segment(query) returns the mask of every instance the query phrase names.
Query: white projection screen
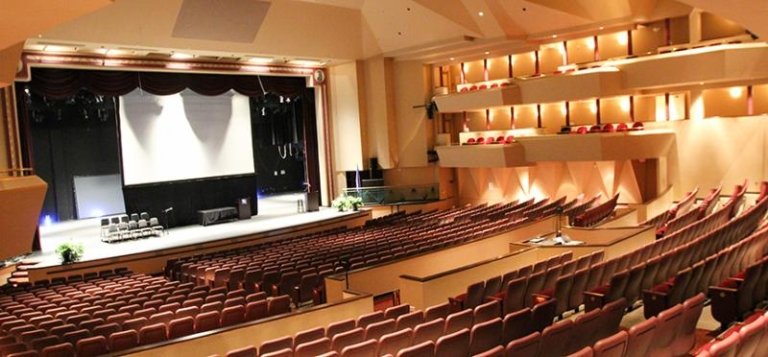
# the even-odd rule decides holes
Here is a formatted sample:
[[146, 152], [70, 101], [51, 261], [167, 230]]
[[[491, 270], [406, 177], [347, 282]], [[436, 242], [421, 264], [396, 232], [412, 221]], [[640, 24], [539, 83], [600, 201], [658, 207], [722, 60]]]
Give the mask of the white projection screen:
[[249, 98], [231, 91], [219, 96], [203, 96], [188, 90], [173, 95], [163, 96], [152, 95], [138, 89], [119, 98], [120, 134], [124, 184], [128, 186], [153, 183], [246, 174], [253, 174], [254, 170], [250, 115]]

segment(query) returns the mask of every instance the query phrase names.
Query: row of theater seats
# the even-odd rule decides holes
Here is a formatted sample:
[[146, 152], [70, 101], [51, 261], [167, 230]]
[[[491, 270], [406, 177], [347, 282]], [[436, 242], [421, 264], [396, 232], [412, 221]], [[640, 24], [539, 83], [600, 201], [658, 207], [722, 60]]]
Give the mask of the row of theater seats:
[[659, 289], [656, 293], [650, 293], [652, 288], [667, 281], [696, 257], [703, 257], [702, 247], [722, 246], [723, 240], [719, 236], [735, 232], [748, 230], [756, 225], [760, 212], [765, 206], [757, 206], [747, 214], [724, 226], [734, 200], [713, 214], [665, 238], [658, 240], [624, 256], [605, 262], [604, 275], [608, 277], [606, 286], [591, 286], [585, 294], [585, 304], [588, 309], [622, 297], [626, 298], [631, 306], [643, 292], [646, 317], [653, 316], [663, 309], [699, 292], [705, 292], [710, 280], [702, 280], [699, 275], [695, 284], [691, 284], [690, 289], [683, 289], [682, 285], [675, 288], [674, 296], [668, 296]]
[[[592, 347], [588, 346], [569, 356], [574, 357], [600, 356], [621, 357], [666, 356], [686, 356], [695, 345], [696, 337], [696, 324], [702, 313], [706, 298], [703, 294], [699, 294], [660, 313], [658, 317], [652, 317], [631, 327], [627, 330], [623, 330], [597, 341]], [[573, 328], [573, 334], [579, 334], [589, 330]], [[518, 354], [518, 356], [536, 356], [533, 354]]]
[[[711, 214], [717, 206], [718, 201], [721, 191], [720, 187], [712, 189], [708, 195], [704, 197], [700, 204], [693, 209], [686, 213], [676, 217], [665, 224], [661, 229], [657, 231], [657, 237], [661, 237], [668, 234], [672, 234], [677, 231]], [[738, 197], [739, 199], [733, 207], [734, 212], [738, 210], [743, 201], [744, 194], [746, 193], [746, 186], [737, 185], [734, 189], [731, 199]]]
[[480, 90], [493, 89], [501, 87], [507, 87], [511, 85], [512, 84], [508, 82], [504, 82], [496, 83], [494, 82], [489, 85], [487, 84], [483, 84], [467, 86], [462, 87], [459, 91], [461, 93], [476, 91]]
[[503, 316], [499, 301], [494, 300], [473, 308], [451, 313], [448, 304], [435, 305], [423, 311], [410, 311], [409, 305], [400, 305], [386, 310], [363, 315], [354, 320], [346, 320], [333, 323], [324, 328], [316, 328], [300, 332], [293, 336], [287, 336], [264, 342], [258, 349], [252, 345], [228, 352], [227, 357], [264, 356], [291, 356], [295, 357], [324, 356], [381, 356], [385, 355], [410, 356], [460, 356], [477, 355], [533, 334], [541, 334], [542, 338], [552, 350], [541, 355], [551, 355], [560, 351], [557, 346], [562, 340], [563, 328], [588, 329], [589, 333], [572, 337], [567, 346], [587, 345], [618, 330], [624, 307], [618, 302], [601, 310], [596, 310], [577, 321], [565, 320], [556, 327], [552, 326], [553, 315], [540, 314], [538, 308], [528, 308]]
[[567, 222], [573, 222], [577, 216], [582, 214], [594, 206], [599, 200], [602, 195], [598, 194], [592, 198], [588, 200], [580, 200], [581, 202], [570, 207], [571, 208], [564, 209], [562, 215], [567, 218]]
[[738, 247], [717, 254], [722, 255], [734, 255], [743, 254], [743, 258], [737, 261], [727, 258], [718, 257], [718, 262], [725, 259], [730, 266], [723, 269], [719, 277], [726, 276], [720, 283], [709, 288], [709, 294], [712, 304], [712, 316], [724, 326], [739, 320], [763, 302], [768, 298], [768, 258], [766, 248], [768, 241], [768, 228], [763, 228], [759, 233], [752, 236], [752, 242], [746, 240]]
[[717, 201], [721, 190], [719, 186], [718, 188], [710, 190], [710, 193], [696, 206], [686, 212], [676, 211], [671, 214], [668, 221], [663, 223], [656, 231], [657, 239], [668, 234], [672, 234], [681, 229], [711, 214], [717, 206]]
[[364, 228], [301, 236], [293, 239], [256, 245], [239, 249], [169, 261], [165, 272], [170, 279], [214, 286], [226, 286], [231, 289], [242, 288], [249, 292], [262, 291], [268, 294], [289, 294], [296, 305], [311, 301], [322, 302], [322, 277], [343, 271], [342, 256], [348, 260], [350, 270], [391, 261], [487, 237], [511, 230], [523, 223], [540, 218], [554, 211], [555, 207], [531, 202], [486, 205], [436, 212], [401, 215], [386, 225], [376, 224]]
[[653, 288], [643, 291], [643, 301], [646, 316], [650, 316], [667, 307], [698, 292], [704, 292], [707, 286], [718, 283], [723, 278], [738, 271], [742, 263], [754, 262], [756, 258], [750, 251], [759, 251], [759, 256], [763, 255], [766, 233], [762, 231], [750, 236], [763, 221], [768, 203], [768, 199], [763, 201], [732, 221], [709, 233], [703, 235], [671, 251], [663, 256], [660, 265], [666, 265], [668, 269], [661, 269], [665, 274], [657, 273], [657, 283]]
[[[617, 258], [619, 262], [608, 267], [606, 272], [612, 275], [607, 285], [591, 289], [585, 293], [585, 301], [587, 309], [624, 296], [632, 304], [642, 290], [642, 295], [646, 317], [652, 316], [664, 309], [700, 292], [705, 292], [709, 283], [718, 281], [715, 273], [727, 266], [717, 251], [743, 238], [756, 228], [765, 210], [765, 203], [750, 209], [741, 216], [725, 224], [731, 204], [726, 205], [716, 213], [689, 226], [675, 234], [647, 245], [628, 255], [636, 257], [627, 264], [621, 264], [627, 255]], [[677, 285], [675, 277], [681, 272], [685, 277]]]
[[642, 122], [633, 122], [630, 127], [627, 123], [620, 123], [615, 125], [610, 123], [602, 125], [597, 124], [590, 126], [580, 126], [575, 129], [570, 126], [563, 126], [559, 133], [562, 134], [577, 134], [600, 133], [623, 132], [644, 130], [644, 126]]
[[[620, 123], [615, 125], [610, 123], [602, 125], [582, 126], [575, 128], [568, 126], [562, 127], [559, 133], [562, 134], [577, 134], [600, 133], [625, 132], [643, 130], [644, 126], [642, 122], [636, 122], [631, 124], [631, 126], [625, 123]], [[511, 144], [515, 142], [514, 135], [501, 135], [496, 137], [492, 136], [472, 138], [468, 138], [462, 145], [504, 144]]]
[[510, 144], [515, 142], [513, 134], [506, 136], [500, 136], [496, 137], [488, 136], [490, 137], [468, 138], [467, 141], [462, 145], [472, 145], [495, 144]]
[[75, 279], [71, 282], [31, 286], [0, 297], [0, 355], [30, 351], [43, 356], [64, 356], [68, 355], [93, 356], [159, 342], [196, 333], [290, 312], [290, 300], [287, 295], [267, 299], [265, 294], [248, 294], [243, 290], [228, 291], [224, 288], [213, 288], [168, 280], [164, 278], [122, 271], [119, 275]]
[[578, 227], [588, 227], [596, 225], [613, 214], [617, 204], [619, 194], [617, 193], [614, 197], [596, 206], [590, 208], [578, 215], [571, 221], [571, 225]]
[[675, 203], [667, 210], [645, 221], [640, 225], [649, 225], [654, 227], [657, 231], [663, 227], [668, 222], [673, 219], [675, 219], [678, 214], [682, 215], [691, 211], [691, 206], [696, 202], [696, 195], [698, 192], [698, 186], [693, 190], [688, 192], [679, 202]]
[[503, 316], [499, 301], [493, 300], [471, 309], [450, 313], [448, 304], [433, 306], [423, 312], [418, 310], [410, 313], [407, 305], [396, 306], [385, 311], [366, 314], [354, 320], [345, 320], [331, 324], [326, 328], [315, 328], [284, 337], [264, 342], [258, 349], [252, 345], [230, 351], [226, 357], [267, 356], [303, 357], [313, 356], [533, 356], [593, 355], [586, 352], [593, 352], [598, 356], [638, 356], [655, 355], [662, 351], [674, 351], [671, 355], [684, 355], [694, 346], [696, 325], [704, 307], [705, 297], [700, 294], [622, 332], [618, 328], [627, 305], [623, 299], [612, 302], [601, 309], [591, 310], [573, 320], [565, 319], [551, 325], [553, 316], [543, 318], [535, 312], [540, 305], [532, 310], [527, 308]]
[[[499, 276], [492, 277], [485, 281], [481, 281], [468, 285], [466, 293], [449, 299], [449, 301], [455, 310], [463, 308], [472, 308], [488, 300], [501, 300], [503, 313], [507, 314], [527, 307], [531, 308], [536, 304], [548, 299], [541, 299], [545, 294], [549, 294], [556, 286], [556, 282], [566, 276], [571, 276], [576, 272], [587, 277], [586, 273], [599, 264], [603, 257], [603, 251], [597, 251], [591, 254], [583, 256], [575, 260], [571, 260], [572, 253], [568, 252], [504, 274]], [[566, 291], [559, 296], [552, 312], [553, 316], [560, 315], [569, 309], [576, 310], [581, 303], [581, 291]]]
[[745, 357], [763, 357], [768, 349], [768, 313], [762, 310], [759, 310], [751, 315], [744, 323], [736, 324], [727, 329], [715, 339], [704, 345], [694, 354], [697, 357], [732, 356]]

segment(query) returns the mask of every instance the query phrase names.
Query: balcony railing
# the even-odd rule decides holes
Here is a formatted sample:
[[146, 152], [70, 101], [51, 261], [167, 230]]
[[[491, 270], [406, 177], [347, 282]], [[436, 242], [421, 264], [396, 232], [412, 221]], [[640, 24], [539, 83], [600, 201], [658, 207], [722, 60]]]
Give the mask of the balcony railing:
[[408, 203], [415, 202], [426, 202], [439, 200], [439, 184], [420, 185], [392, 186], [362, 187], [360, 188], [348, 188], [344, 190], [345, 195], [361, 197], [365, 205], [387, 205]]

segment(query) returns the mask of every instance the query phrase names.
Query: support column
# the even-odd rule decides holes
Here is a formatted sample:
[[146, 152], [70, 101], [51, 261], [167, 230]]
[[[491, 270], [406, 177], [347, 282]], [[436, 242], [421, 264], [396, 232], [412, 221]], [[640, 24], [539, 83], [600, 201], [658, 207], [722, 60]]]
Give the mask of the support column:
[[7, 86], [0, 89], [0, 172], [22, 169], [18, 124], [16, 116], [15, 102], [13, 86]]
[[701, 42], [702, 29], [701, 24], [701, 19], [702, 9], [694, 8], [689, 15], [689, 41], [691, 44]]
[[690, 95], [689, 114], [691, 120], [699, 120], [704, 118], [705, 112], [704, 114], [703, 91], [701, 88], [692, 88], [689, 93]]

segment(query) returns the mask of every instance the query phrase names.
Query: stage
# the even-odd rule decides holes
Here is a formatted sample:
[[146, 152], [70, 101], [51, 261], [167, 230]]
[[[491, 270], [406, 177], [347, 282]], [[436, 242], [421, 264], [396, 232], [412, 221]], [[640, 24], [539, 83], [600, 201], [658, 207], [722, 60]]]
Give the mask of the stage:
[[[287, 234], [294, 235], [345, 226], [349, 227], [363, 224], [365, 220], [370, 219], [370, 211], [340, 212], [334, 208], [321, 207], [318, 212], [297, 213], [297, 200], [304, 198], [303, 193], [270, 196], [259, 199], [259, 214], [250, 219], [205, 226], [196, 225], [171, 228], [160, 236], [116, 243], [106, 243], [101, 241], [100, 218], [63, 222], [40, 227], [41, 251], [33, 254], [24, 259], [25, 263], [38, 262], [27, 269], [32, 281], [45, 278], [64, 275], [60, 273], [84, 269], [90, 271], [102, 269], [109, 265], [117, 266], [121, 264], [139, 272], [156, 273], [159, 266], [164, 265], [164, 261], [175, 257], [245, 246], [262, 239], [277, 239]], [[81, 243], [85, 247], [82, 261], [64, 268], [61, 264], [58, 256], [55, 251], [57, 246], [66, 240]], [[151, 257], [156, 262], [146, 265], [140, 262]]]

